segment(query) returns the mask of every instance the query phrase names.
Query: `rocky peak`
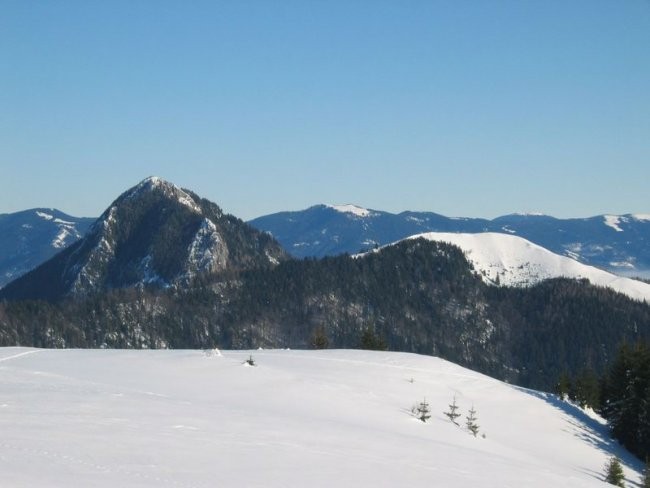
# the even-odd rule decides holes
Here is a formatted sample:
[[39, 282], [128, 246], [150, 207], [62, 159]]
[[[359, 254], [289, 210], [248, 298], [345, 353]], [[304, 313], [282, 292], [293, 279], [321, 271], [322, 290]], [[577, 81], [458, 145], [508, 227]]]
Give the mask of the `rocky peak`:
[[143, 286], [169, 287], [188, 285], [198, 276], [262, 266], [272, 266], [287, 257], [279, 244], [269, 236], [252, 228], [237, 218], [224, 214], [217, 205], [158, 177], [149, 177], [120, 195], [93, 225], [85, 237], [20, 280], [20, 285], [12, 288], [11, 284], [0, 293], [21, 298], [58, 298], [62, 296], [83, 296], [110, 289]]

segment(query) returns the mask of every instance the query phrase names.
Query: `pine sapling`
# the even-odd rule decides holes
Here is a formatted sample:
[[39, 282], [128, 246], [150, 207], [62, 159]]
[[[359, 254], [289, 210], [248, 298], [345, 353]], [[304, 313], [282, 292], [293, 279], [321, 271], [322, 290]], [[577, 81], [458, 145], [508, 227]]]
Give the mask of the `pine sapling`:
[[457, 412], [459, 408], [456, 403], [456, 396], [454, 396], [453, 399], [453, 403], [449, 405], [449, 411], [445, 412], [443, 412], [455, 425], [459, 426], [458, 421], [457, 423], [456, 419], [461, 416], [461, 414]]
[[624, 473], [622, 467], [618, 458], [613, 455], [608, 461], [605, 466], [605, 482], [619, 487], [624, 488]]
[[431, 416], [431, 410], [429, 405], [425, 398], [423, 401], [415, 405], [412, 409], [413, 414], [421, 421], [425, 423]]
[[466, 418], [466, 426], [469, 431], [476, 437], [479, 432], [479, 426], [477, 422], [476, 412], [473, 405], [470, 409]]

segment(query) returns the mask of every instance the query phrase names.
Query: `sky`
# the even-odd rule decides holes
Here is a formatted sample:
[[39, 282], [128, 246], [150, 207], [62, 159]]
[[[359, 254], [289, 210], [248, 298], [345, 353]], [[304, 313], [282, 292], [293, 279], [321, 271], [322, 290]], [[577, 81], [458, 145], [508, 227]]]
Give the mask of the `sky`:
[[427, 210], [450, 216], [491, 217], [516, 212], [541, 212], [561, 217], [585, 217], [605, 213], [650, 213], [650, 0], [429, 0], [391, 1], [375, 0], [217, 1], [113, 0], [109, 2], [0, 0], [0, 214], [36, 207], [53, 207], [76, 216], [98, 216], [119, 194], [148, 176], [157, 175], [213, 201], [244, 220], [283, 210], [299, 210], [318, 203], [353, 204], [386, 211]]

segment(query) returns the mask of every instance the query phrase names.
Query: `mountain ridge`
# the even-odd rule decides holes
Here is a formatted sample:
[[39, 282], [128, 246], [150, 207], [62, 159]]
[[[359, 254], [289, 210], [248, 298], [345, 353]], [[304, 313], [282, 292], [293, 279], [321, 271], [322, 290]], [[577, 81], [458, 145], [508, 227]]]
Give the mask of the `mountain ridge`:
[[9, 214], [0, 214], [0, 288], [41, 264], [61, 250], [79, 240], [86, 232], [95, 219], [82, 217], [75, 217], [53, 208], [43, 208], [39, 207]]
[[496, 232], [520, 236], [553, 252], [620, 275], [650, 277], [650, 214], [603, 215], [585, 218], [561, 219], [546, 215], [534, 214], [508, 214], [491, 220], [478, 218], [450, 217], [431, 212], [404, 211], [397, 214], [353, 205], [337, 206], [319, 204], [300, 211], [280, 212], [252, 219], [248, 222], [259, 229], [270, 233], [295, 257], [320, 257], [346, 253], [354, 254], [366, 249], [391, 243], [409, 236], [429, 232], [477, 233], [486, 232]]

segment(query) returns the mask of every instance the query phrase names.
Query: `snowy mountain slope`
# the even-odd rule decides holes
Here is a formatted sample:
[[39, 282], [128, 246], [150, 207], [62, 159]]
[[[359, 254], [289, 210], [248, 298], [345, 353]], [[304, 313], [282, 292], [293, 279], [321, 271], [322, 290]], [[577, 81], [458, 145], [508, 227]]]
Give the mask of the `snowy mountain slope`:
[[525, 286], [537, 283], [545, 279], [563, 277], [575, 279], [588, 279], [592, 284], [609, 288], [629, 296], [634, 299], [650, 301], [650, 284], [614, 275], [605, 271], [585, 265], [567, 257], [555, 254], [542, 247], [520, 237], [505, 234], [493, 233], [464, 234], [452, 233], [424, 233], [410, 237], [451, 243], [461, 248], [485, 281], [489, 283], [510, 286]]
[[15, 279], [47, 260], [64, 248], [80, 239], [95, 219], [74, 217], [54, 209], [37, 208], [14, 213], [0, 215], [0, 288]]
[[463, 233], [494, 232], [511, 234], [525, 238], [558, 254], [568, 256], [583, 263], [624, 275], [635, 276], [650, 276], [650, 219], [647, 214], [603, 215], [587, 218], [560, 219], [540, 214], [510, 214], [490, 220], [477, 218], [452, 218], [430, 212], [416, 212], [408, 211], [397, 214], [378, 210], [371, 210], [353, 205], [316, 205], [304, 210], [279, 213], [263, 216], [250, 221], [251, 225], [270, 233], [295, 257], [318, 257], [346, 253], [354, 253], [424, 232], [458, 232]]
[[[444, 487], [448, 488], [503, 487], [541, 488], [556, 487], [602, 487], [602, 466], [612, 453], [622, 458], [629, 483], [638, 481], [640, 464], [607, 437], [606, 426], [577, 409], [539, 392], [519, 389], [436, 358], [402, 353], [333, 350], [319, 351], [225, 351], [221, 355], [187, 351], [49, 350], [0, 348], [0, 430], [0, 466], [3, 486], [15, 488], [74, 486], [113, 487], [275, 487], [298, 486], [325, 487]], [[474, 404], [483, 438], [471, 436], [465, 429], [452, 425], [443, 414], [455, 394], [463, 415]], [[409, 415], [410, 406], [426, 397], [432, 408], [432, 418], [425, 424]], [[241, 364], [251, 353], [258, 366], [251, 367]]]

